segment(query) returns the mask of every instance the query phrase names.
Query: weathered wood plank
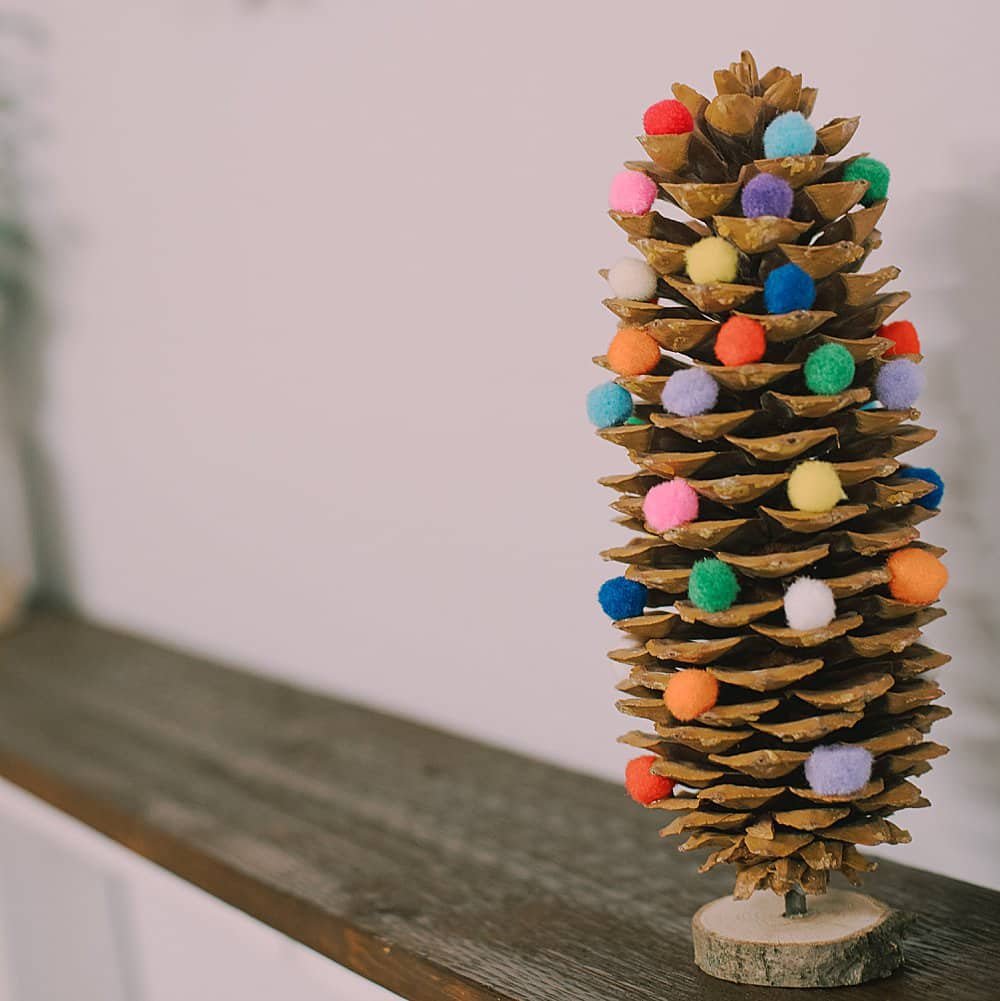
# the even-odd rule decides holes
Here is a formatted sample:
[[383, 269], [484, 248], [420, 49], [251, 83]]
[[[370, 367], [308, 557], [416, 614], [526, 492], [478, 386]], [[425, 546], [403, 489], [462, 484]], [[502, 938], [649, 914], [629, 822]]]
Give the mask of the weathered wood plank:
[[[728, 872], [696, 877], [691, 863], [655, 838], [661, 818], [625, 803], [619, 787], [365, 709], [312, 694], [49, 612], [38, 612], [0, 645], [0, 774], [216, 896], [390, 989], [417, 1001], [508, 999], [539, 1001], [671, 1001], [801, 998], [799, 993], [712, 981], [692, 964], [689, 920], [697, 907], [730, 888]], [[907, 969], [888, 980], [851, 989], [851, 998], [890, 1001], [953, 998], [974, 1001], [995, 997], [992, 969], [1000, 962], [1000, 894], [885, 862], [865, 888], [891, 905], [923, 915], [909, 946]], [[833, 998], [830, 991], [812, 990], [809, 998]]]

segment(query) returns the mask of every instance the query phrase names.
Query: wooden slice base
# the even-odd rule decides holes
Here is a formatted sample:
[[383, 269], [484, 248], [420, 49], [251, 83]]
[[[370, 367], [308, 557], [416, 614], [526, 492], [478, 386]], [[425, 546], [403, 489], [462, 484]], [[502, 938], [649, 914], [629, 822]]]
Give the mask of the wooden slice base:
[[865, 894], [834, 890], [823, 895], [808, 898], [808, 914], [800, 917], [783, 917], [784, 901], [780, 896], [762, 890], [743, 902], [726, 896], [701, 907], [692, 920], [695, 962], [703, 971], [719, 979], [746, 984], [788, 987], [831, 987], [857, 984], [888, 976], [903, 963], [901, 940], [908, 918]]

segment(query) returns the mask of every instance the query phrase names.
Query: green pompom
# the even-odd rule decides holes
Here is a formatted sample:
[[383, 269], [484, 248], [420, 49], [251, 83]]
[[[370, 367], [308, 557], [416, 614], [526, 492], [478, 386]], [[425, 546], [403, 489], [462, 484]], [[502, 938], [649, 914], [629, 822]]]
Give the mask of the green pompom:
[[862, 157], [848, 164], [844, 170], [843, 177], [845, 181], [859, 181], [863, 180], [869, 182], [869, 188], [861, 200], [863, 205], [868, 206], [887, 197], [890, 178], [890, 170], [882, 161], [869, 157]]
[[706, 558], [698, 561], [693, 566], [689, 580], [688, 597], [695, 606], [707, 612], [720, 612], [729, 608], [736, 599], [740, 588], [735, 574], [730, 566], [715, 558]]
[[807, 386], [812, 393], [820, 395], [831, 395], [839, 393], [848, 388], [854, 380], [856, 367], [854, 360], [849, 350], [841, 344], [827, 343], [810, 352], [804, 367], [804, 375]]
[[625, 422], [626, 425], [644, 425], [646, 422], [641, 417], [633, 416], [628, 418]]

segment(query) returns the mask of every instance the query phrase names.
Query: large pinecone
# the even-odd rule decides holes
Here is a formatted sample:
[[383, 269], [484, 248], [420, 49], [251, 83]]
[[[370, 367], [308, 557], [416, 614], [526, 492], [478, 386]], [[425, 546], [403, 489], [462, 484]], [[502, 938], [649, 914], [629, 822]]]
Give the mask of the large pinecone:
[[[744, 52], [740, 62], [714, 74], [718, 96], [709, 100], [687, 86], [674, 85], [675, 98], [692, 114], [693, 130], [639, 137], [650, 159], [624, 164], [654, 181], [671, 214], [610, 212], [656, 274], [656, 291], [646, 299], [609, 298], [606, 303], [624, 327], [649, 335], [661, 349], [655, 366], [629, 376], [605, 356], [596, 359], [633, 398], [633, 413], [595, 419], [602, 437], [625, 448], [635, 470], [600, 481], [618, 494], [612, 506], [635, 537], [601, 555], [626, 565], [624, 577], [646, 587], [643, 613], [615, 621], [631, 643], [609, 654], [630, 672], [620, 685], [622, 713], [649, 721], [655, 733], [634, 729], [620, 740], [657, 757], [651, 772], [675, 781], [673, 794], [646, 804], [676, 814], [662, 833], [684, 835], [681, 850], [707, 849], [703, 871], [723, 861], [737, 865], [736, 896], [747, 897], [758, 888], [824, 893], [831, 870], [838, 869], [853, 883], [874, 866], [855, 846], [907, 842], [910, 835], [887, 818], [900, 809], [929, 805], [911, 780], [947, 749], [924, 738], [933, 723], [950, 712], [935, 703], [942, 692], [925, 674], [950, 659], [920, 643], [922, 627], [944, 612], [893, 581], [891, 554], [908, 549], [940, 556], [943, 551], [919, 541], [918, 525], [938, 513], [925, 500], [938, 486], [909, 473], [898, 457], [934, 437], [890, 388], [874, 404], [879, 373], [890, 359], [911, 367], [921, 356], [887, 336], [884, 324], [909, 293], [881, 291], [899, 269], [860, 270], [882, 240], [876, 226], [887, 204], [875, 176], [849, 166], [859, 158], [834, 160], [858, 129], [858, 118], [836, 118], [817, 130], [811, 152], [765, 159], [764, 129], [779, 115], [796, 110], [808, 118], [817, 93], [782, 67], [759, 77], [752, 57]], [[817, 745], [860, 745], [870, 753], [871, 775], [863, 787], [836, 796], [817, 793], [804, 766]], [[816, 459], [833, 464], [845, 494], [830, 510], [801, 510], [790, 503], [787, 481], [796, 466]], [[823, 580], [836, 600], [834, 620], [817, 628], [793, 629], [786, 623], [785, 591], [800, 575]], [[697, 367], [718, 383], [718, 401], [710, 411], [687, 417], [666, 411], [660, 397], [672, 374]], [[656, 532], [644, 512], [645, 495], [655, 486], [679, 477], [698, 494], [696, 519]], [[766, 350], [759, 362], [719, 365], [715, 344], [721, 325], [734, 314], [752, 317], [766, 334]], [[702, 670], [718, 682], [717, 703], [691, 719], [679, 719], [667, 707], [663, 694], [679, 671]], [[697, 283], [689, 278], [688, 249], [706, 236], [720, 236], [738, 249], [738, 272], [732, 280]], [[720, 610], [687, 594], [693, 564], [712, 556], [733, 570], [740, 589], [734, 604]], [[790, 262], [813, 278], [815, 300], [811, 307], [771, 313], [764, 291], [769, 273]], [[836, 393], [810, 390], [804, 363], [822, 345], [840, 345], [854, 361], [854, 379]], [[795, 195], [786, 216], [744, 214], [743, 188], [762, 172], [787, 181]]]

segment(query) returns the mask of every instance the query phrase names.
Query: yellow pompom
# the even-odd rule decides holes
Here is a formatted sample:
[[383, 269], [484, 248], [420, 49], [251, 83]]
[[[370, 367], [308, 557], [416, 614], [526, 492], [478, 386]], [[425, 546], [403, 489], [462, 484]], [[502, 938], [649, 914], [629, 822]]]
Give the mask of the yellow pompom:
[[806, 512], [817, 513], [829, 511], [841, 500], [847, 498], [834, 466], [827, 462], [819, 461], [806, 461], [798, 465], [793, 471], [787, 483], [787, 490], [789, 501], [795, 509]]
[[687, 274], [693, 283], [700, 284], [719, 282], [732, 282], [737, 277], [739, 261], [737, 250], [734, 246], [721, 237], [705, 237], [686, 250], [685, 258]]

